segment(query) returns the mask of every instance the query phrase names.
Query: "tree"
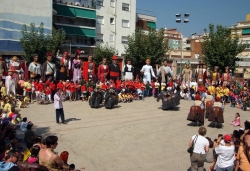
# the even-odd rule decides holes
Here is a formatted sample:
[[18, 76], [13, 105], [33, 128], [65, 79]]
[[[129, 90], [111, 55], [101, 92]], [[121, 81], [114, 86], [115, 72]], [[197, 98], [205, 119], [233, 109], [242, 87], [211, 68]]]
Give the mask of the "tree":
[[145, 60], [149, 58], [151, 59], [151, 63], [152, 65], [159, 64], [161, 60], [165, 55], [167, 50], [167, 42], [164, 38], [164, 30], [162, 29], [159, 31], [155, 30], [157, 29], [149, 28], [148, 33], [144, 33], [143, 29], [138, 28], [131, 36], [128, 36], [128, 42], [126, 46], [125, 44], [125, 48], [126, 58], [131, 58], [133, 65], [140, 68], [141, 66], [145, 64]]
[[26, 25], [23, 25], [22, 32], [21, 30], [22, 36], [20, 42], [25, 52], [25, 55], [23, 55], [24, 61], [28, 62], [32, 61], [32, 58], [33, 54], [37, 53], [41, 62], [45, 61], [47, 51], [51, 51], [54, 55], [57, 51], [57, 50], [62, 48], [62, 44], [64, 43], [66, 35], [65, 31], [61, 29], [57, 31], [54, 27], [52, 30], [52, 34], [49, 34], [45, 36], [44, 31], [43, 24], [42, 22], [38, 28], [36, 28], [34, 23], [31, 23], [29, 28], [28, 29]]
[[221, 25], [217, 25], [216, 28], [213, 24], [209, 24], [209, 33], [207, 33], [205, 29], [205, 34], [204, 41], [202, 44], [202, 59], [205, 64], [210, 68], [213, 70], [214, 66], [218, 66], [222, 72], [224, 71], [226, 66], [230, 66], [230, 69], [234, 70], [235, 66], [235, 61], [239, 60], [236, 56], [240, 53], [245, 49], [245, 45], [239, 43], [239, 38], [237, 35], [234, 37], [231, 36], [231, 32], [230, 28], [224, 27]]
[[107, 63], [109, 64], [113, 61], [111, 59], [113, 55], [118, 55], [118, 50], [113, 47], [114, 46], [110, 46], [107, 44], [103, 45], [101, 45], [97, 46], [94, 50], [94, 56], [93, 60], [97, 63], [95, 64], [101, 64], [102, 62], [102, 58], [106, 58], [107, 59]]

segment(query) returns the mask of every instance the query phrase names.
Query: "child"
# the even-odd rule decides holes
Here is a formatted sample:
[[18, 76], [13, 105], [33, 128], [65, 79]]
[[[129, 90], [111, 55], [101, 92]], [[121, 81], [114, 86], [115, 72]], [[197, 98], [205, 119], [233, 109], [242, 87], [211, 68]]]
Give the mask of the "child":
[[6, 88], [4, 84], [3, 84], [0, 91], [2, 96], [2, 97], [6, 96]]
[[39, 164], [38, 158], [38, 154], [40, 150], [40, 147], [37, 145], [36, 145], [32, 147], [31, 150], [31, 154], [27, 161], [29, 162], [27, 163], [35, 164], [33, 163]]
[[51, 90], [48, 84], [45, 89], [45, 93], [47, 98], [46, 100], [50, 103], [51, 101]]
[[43, 90], [41, 93], [40, 100], [41, 101], [37, 104], [45, 104], [45, 99], [46, 101], [45, 97], [46, 99], [46, 95]]
[[165, 91], [166, 85], [166, 83], [161, 83], [161, 91]]
[[30, 100], [30, 96], [28, 95], [26, 95], [25, 99], [24, 97], [24, 102], [27, 107], [29, 107], [28, 104], [29, 106]]
[[240, 126], [240, 114], [238, 113], [236, 113], [235, 116], [234, 122], [233, 120], [230, 124], [236, 126], [234, 127], [239, 126]]
[[155, 92], [154, 97], [156, 98], [158, 95], [160, 83], [159, 83], [158, 79], [156, 79], [155, 86]]
[[86, 101], [87, 100], [86, 96], [87, 98], [87, 88], [85, 83], [83, 83], [83, 85], [81, 87], [81, 93], [82, 101]]
[[21, 97], [19, 103], [19, 108], [27, 108], [27, 106], [25, 102], [23, 97]]
[[150, 89], [152, 88], [150, 83], [148, 82], [150, 81], [147, 81], [146, 86], [146, 96], [149, 97], [150, 95]]

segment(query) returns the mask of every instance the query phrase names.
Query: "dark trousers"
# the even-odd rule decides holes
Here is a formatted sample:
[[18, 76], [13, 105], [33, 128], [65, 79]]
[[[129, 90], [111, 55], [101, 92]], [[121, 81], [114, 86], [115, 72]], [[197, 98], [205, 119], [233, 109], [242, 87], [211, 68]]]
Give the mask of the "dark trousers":
[[64, 112], [63, 108], [59, 108], [61, 109], [56, 109], [56, 122], [59, 123], [59, 118], [61, 117], [62, 124], [64, 121], [65, 123], [64, 116]]
[[157, 88], [155, 88], [155, 92], [154, 96], [155, 98], [159, 95], [158, 94], [159, 89]]

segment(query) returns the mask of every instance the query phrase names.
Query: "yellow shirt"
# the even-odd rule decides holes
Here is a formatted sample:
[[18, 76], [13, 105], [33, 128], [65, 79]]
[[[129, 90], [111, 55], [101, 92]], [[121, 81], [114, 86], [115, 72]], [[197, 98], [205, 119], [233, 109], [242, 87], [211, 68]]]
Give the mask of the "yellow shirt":
[[19, 104], [19, 108], [22, 108], [20, 107], [25, 105], [25, 102], [24, 101], [20, 101]]
[[29, 97], [25, 97], [24, 100], [25, 103], [29, 103], [30, 102], [30, 98]]
[[124, 99], [123, 98], [121, 94], [119, 95], [118, 96], [119, 101], [120, 100]]
[[23, 162], [27, 161], [29, 157], [31, 154], [30, 150], [27, 148], [24, 153], [23, 160]]
[[250, 163], [249, 163], [247, 158], [244, 152], [244, 150], [242, 146], [240, 146], [238, 150], [238, 155], [237, 153], [236, 159], [239, 160], [239, 166], [241, 170], [245, 171], [249, 170], [250, 166]]
[[4, 110], [8, 111], [7, 112], [7, 113], [11, 112], [11, 105], [8, 103], [6, 103], [4, 107]]
[[216, 93], [218, 97], [220, 97], [220, 93], [221, 87], [216, 87]]
[[6, 96], [6, 87], [1, 87], [1, 91], [0, 89], [2, 96]]
[[228, 96], [229, 94], [229, 89], [228, 88], [224, 88], [223, 91], [225, 96]]
[[212, 96], [213, 95], [216, 93], [216, 90], [214, 86], [210, 86], [209, 85], [208, 90]]
[[31, 89], [32, 87], [31, 83], [27, 82], [24, 82], [23, 87], [26, 89], [27, 88]]

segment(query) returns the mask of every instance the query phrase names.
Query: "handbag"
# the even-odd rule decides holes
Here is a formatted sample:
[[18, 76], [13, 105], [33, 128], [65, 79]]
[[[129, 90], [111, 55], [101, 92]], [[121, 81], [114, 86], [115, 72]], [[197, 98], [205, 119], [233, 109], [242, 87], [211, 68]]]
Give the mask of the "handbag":
[[188, 153], [192, 154], [194, 149], [194, 144], [196, 143], [198, 136], [197, 134], [193, 141], [191, 147], [190, 146], [187, 150]]

